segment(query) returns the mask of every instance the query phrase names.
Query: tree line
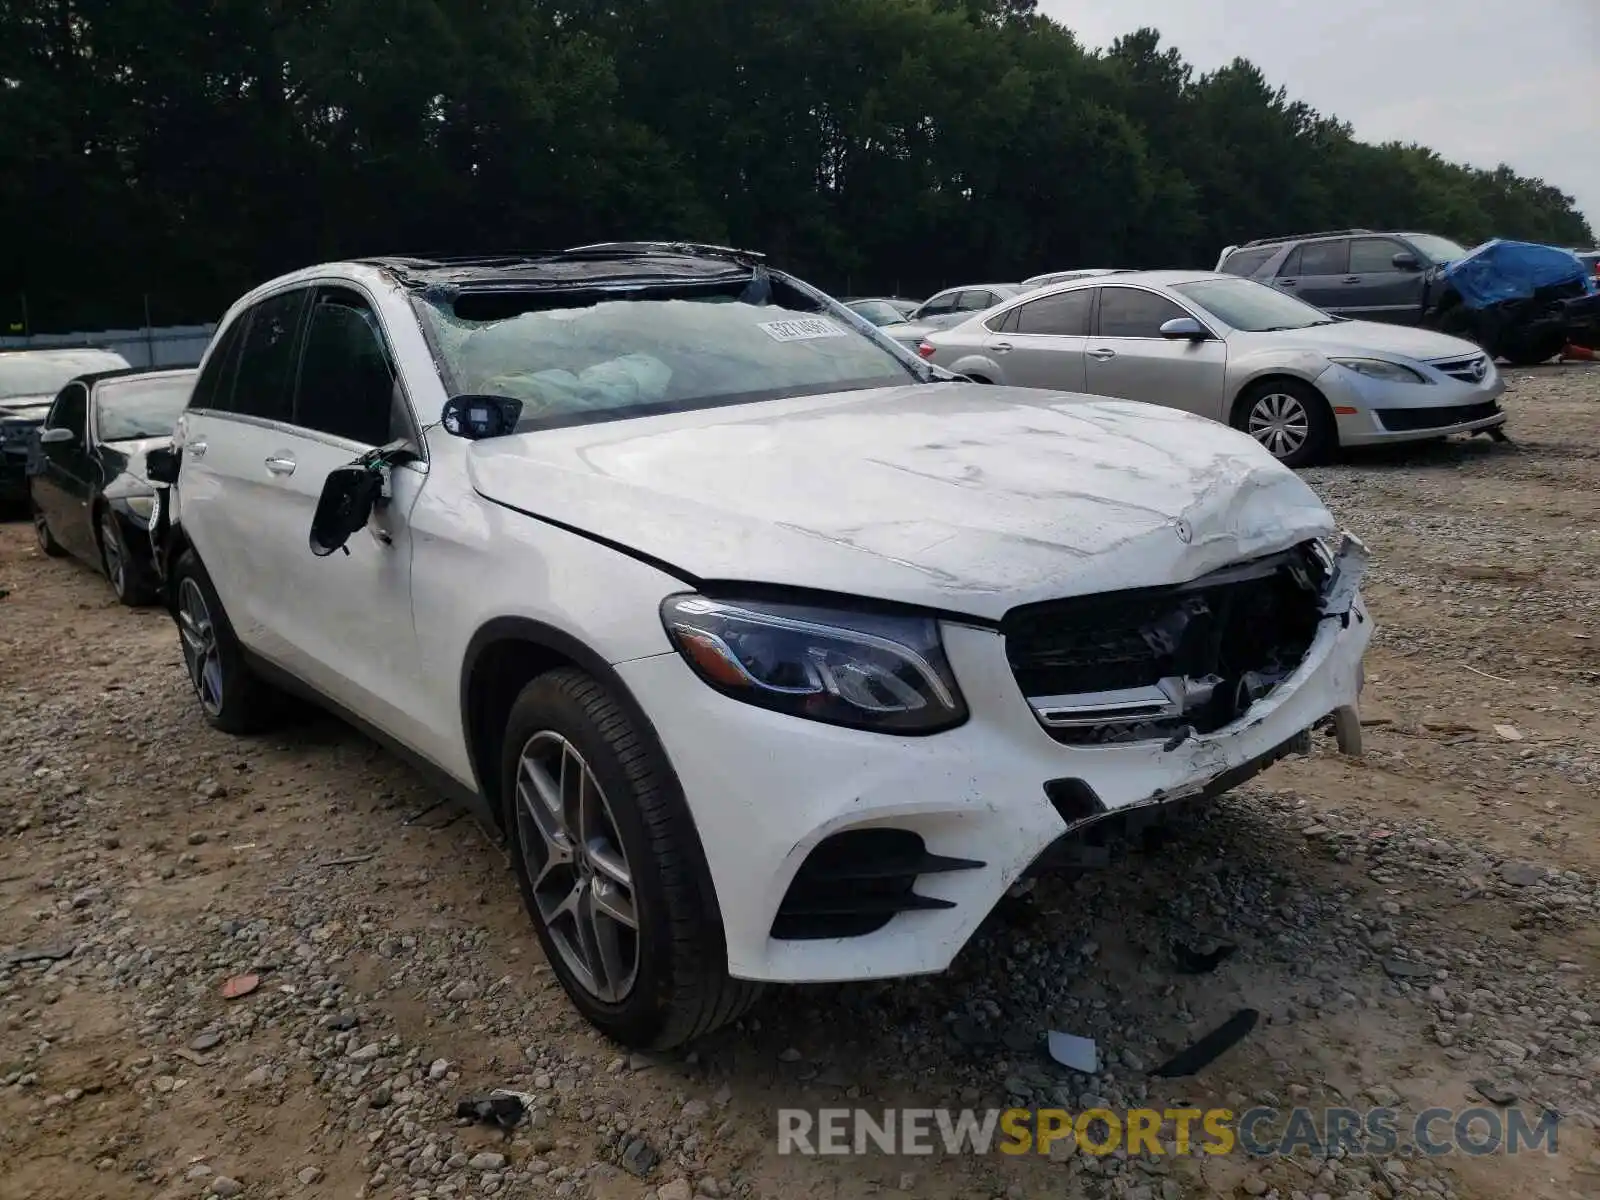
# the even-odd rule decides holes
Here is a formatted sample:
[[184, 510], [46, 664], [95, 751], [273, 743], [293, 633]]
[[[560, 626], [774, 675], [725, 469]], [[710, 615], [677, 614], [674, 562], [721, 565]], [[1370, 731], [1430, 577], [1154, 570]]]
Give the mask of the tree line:
[[1452, 164], [1422, 145], [1360, 143], [1347, 124], [1298, 102], [1246, 60], [1200, 74], [1149, 28], [1094, 53], [1023, 0], [0, 0], [0, 318], [15, 326], [24, 295], [35, 331], [138, 324], [149, 293], [158, 323], [213, 320], [241, 291], [281, 271], [340, 256], [549, 248], [618, 237], [689, 238], [765, 250], [774, 262], [832, 291], [926, 293], [948, 283], [1006, 279], [1075, 266], [1212, 266], [1223, 245], [1276, 233], [1349, 226], [1429, 229], [1470, 243], [1500, 235], [1572, 245], [1595, 240], [1570, 197], [1540, 179]]

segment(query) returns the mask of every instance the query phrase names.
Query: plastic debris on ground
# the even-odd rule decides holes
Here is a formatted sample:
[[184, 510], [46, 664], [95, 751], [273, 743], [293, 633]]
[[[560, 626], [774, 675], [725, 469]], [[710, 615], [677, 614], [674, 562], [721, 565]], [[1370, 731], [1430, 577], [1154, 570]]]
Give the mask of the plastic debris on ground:
[[1249, 1034], [1259, 1019], [1258, 1011], [1251, 1009], [1243, 1009], [1210, 1033], [1204, 1036], [1155, 1069], [1151, 1074], [1163, 1078], [1177, 1078], [1196, 1074]]
[[458, 1102], [456, 1108], [456, 1118], [472, 1120], [480, 1124], [492, 1125], [508, 1131], [517, 1125], [532, 1105], [532, 1098], [526, 1094], [503, 1089], [497, 1089], [489, 1093], [465, 1097]]
[[1098, 1069], [1098, 1056], [1096, 1042], [1092, 1039], [1055, 1031], [1048, 1031], [1048, 1052], [1054, 1061], [1070, 1069], [1094, 1075]]
[[1214, 971], [1218, 965], [1232, 955], [1238, 949], [1234, 944], [1222, 943], [1210, 952], [1202, 953], [1182, 943], [1174, 943], [1173, 948], [1174, 957], [1178, 970], [1185, 974], [1205, 974]]
[[235, 999], [247, 996], [256, 991], [260, 984], [260, 976], [253, 974], [244, 974], [229, 978], [223, 985], [222, 994], [225, 999]]

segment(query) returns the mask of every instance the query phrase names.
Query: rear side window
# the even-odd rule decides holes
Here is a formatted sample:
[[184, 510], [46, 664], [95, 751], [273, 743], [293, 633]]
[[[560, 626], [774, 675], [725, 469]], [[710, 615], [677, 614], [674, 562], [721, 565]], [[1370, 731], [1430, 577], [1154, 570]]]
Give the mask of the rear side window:
[[1041, 298], [1023, 305], [1017, 310], [1018, 316], [1014, 328], [1017, 333], [1068, 336], [1086, 336], [1089, 332], [1092, 303], [1092, 289], [1084, 288]]
[[294, 424], [369, 446], [382, 445], [408, 434], [397, 401], [395, 370], [383, 338], [377, 315], [364, 295], [350, 288], [324, 287], [316, 293], [307, 325], [294, 408]]
[[1175, 303], [1152, 292], [1127, 287], [1107, 287], [1101, 289], [1098, 323], [1099, 333], [1102, 337], [1161, 338], [1160, 326], [1168, 320], [1190, 316], [1185, 310]]
[[225, 329], [196, 381], [188, 406], [195, 409], [226, 409], [231, 401], [240, 340], [249, 318], [248, 314], [243, 314]]
[[986, 291], [968, 290], [960, 294], [957, 310], [967, 312], [977, 312], [986, 310], [998, 302], [993, 292]]
[[1321, 276], [1347, 273], [1349, 258], [1349, 242], [1344, 240], [1303, 244], [1299, 249], [1300, 259], [1298, 274], [1304, 276]]
[[1236, 251], [1225, 260], [1221, 269], [1224, 273], [1245, 277], [1251, 276], [1268, 262], [1279, 248], [1275, 246], [1263, 248]]
[[292, 420], [291, 390], [297, 353], [298, 333], [307, 293], [304, 288], [266, 298], [255, 306], [249, 315], [249, 325], [243, 334], [231, 404], [225, 406], [231, 411], [244, 415], [285, 422]]

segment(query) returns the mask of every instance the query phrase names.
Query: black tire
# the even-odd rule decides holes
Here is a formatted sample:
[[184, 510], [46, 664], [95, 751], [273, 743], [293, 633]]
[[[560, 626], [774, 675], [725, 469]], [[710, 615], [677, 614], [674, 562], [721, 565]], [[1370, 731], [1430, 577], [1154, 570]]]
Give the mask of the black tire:
[[[280, 723], [284, 709], [284, 695], [259, 678], [245, 662], [243, 652], [215, 590], [193, 548], [184, 550], [174, 566], [172, 584], [174, 618], [178, 625], [184, 662], [207, 722], [220, 731], [238, 735], [264, 731]], [[192, 654], [196, 650], [205, 651], [208, 646], [214, 653], [214, 675], [207, 669], [213, 665], [208, 654], [198, 666]], [[197, 597], [204, 610], [204, 622], [199, 621], [193, 605]], [[200, 637], [198, 648], [190, 639]]]
[[[509, 713], [501, 757], [502, 794], [506, 799], [506, 825], [521, 893], [549, 963], [575, 1006], [602, 1033], [629, 1047], [661, 1050], [696, 1039], [736, 1019], [758, 999], [761, 985], [730, 978], [720, 916], [714, 899], [701, 886], [703, 854], [676, 780], [661, 750], [599, 683], [582, 671], [563, 667], [526, 684]], [[600, 796], [589, 795], [590, 818], [579, 836], [550, 840], [527, 801], [539, 797], [523, 767], [525, 754], [542, 768], [550, 755], [558, 755], [565, 772], [594, 781]], [[562, 802], [540, 810], [564, 832], [572, 823], [567, 794], [556, 784]], [[558, 842], [583, 848], [588, 864], [563, 864], [550, 850]], [[604, 959], [599, 921], [610, 931], [611, 966], [588, 971], [582, 961]], [[632, 935], [624, 923], [605, 916], [606, 909], [631, 913], [635, 919]], [[543, 914], [582, 894], [587, 886], [588, 901], [577, 901], [570, 913]], [[618, 849], [628, 884], [616, 885]], [[601, 986], [601, 975], [615, 976], [615, 986]], [[555, 771], [544, 769], [547, 788]]]
[[65, 557], [68, 552], [54, 537], [49, 528], [47, 519], [42, 509], [30, 498], [30, 508], [38, 546], [43, 553], [50, 557]]
[[97, 540], [100, 544], [102, 569], [120, 603], [129, 607], [138, 607], [150, 604], [155, 599], [156, 589], [148, 565], [132, 552], [122, 532], [121, 522], [109, 508], [102, 507], [96, 521]]
[[[1232, 425], [1253, 437], [1286, 467], [1297, 468], [1326, 462], [1338, 445], [1337, 429], [1331, 410], [1322, 395], [1310, 385], [1292, 379], [1270, 379], [1254, 385], [1243, 394], [1234, 406]], [[1281, 418], [1269, 422], [1268, 417]]]
[[1543, 363], [1560, 353], [1566, 343], [1564, 335], [1558, 332], [1528, 335], [1512, 333], [1503, 338], [1499, 353], [1510, 363], [1517, 366], [1531, 366]]

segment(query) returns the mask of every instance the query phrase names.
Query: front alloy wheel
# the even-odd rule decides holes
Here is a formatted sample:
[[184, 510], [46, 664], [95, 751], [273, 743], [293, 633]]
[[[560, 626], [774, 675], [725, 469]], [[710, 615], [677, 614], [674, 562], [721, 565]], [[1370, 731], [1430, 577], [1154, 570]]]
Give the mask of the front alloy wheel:
[[519, 888], [551, 969], [575, 1007], [601, 1032], [632, 1048], [665, 1049], [686, 1043], [738, 1018], [759, 995], [759, 985], [730, 978], [723, 928], [699, 838], [679, 783], [652, 731], [591, 675], [568, 666], [534, 678], [524, 686], [507, 715], [500, 755], [500, 792]]
[[223, 705], [223, 673], [215, 626], [200, 587], [194, 577], [186, 576], [179, 585], [177, 611], [183, 657], [198, 699], [208, 716], [215, 718], [221, 713]]
[[558, 733], [544, 729], [528, 739], [520, 754], [516, 791], [518, 836], [525, 859], [532, 868], [531, 890], [541, 918], [564, 963], [587, 992], [606, 1004], [618, 1004], [627, 999], [637, 981], [639, 964], [639, 925], [632, 871], [604, 790], [578, 749]]

